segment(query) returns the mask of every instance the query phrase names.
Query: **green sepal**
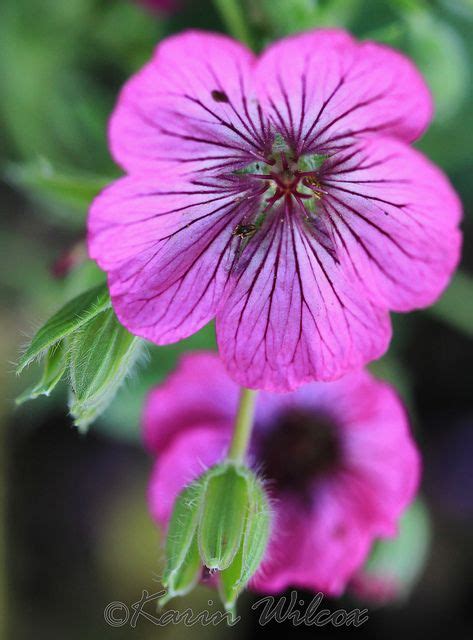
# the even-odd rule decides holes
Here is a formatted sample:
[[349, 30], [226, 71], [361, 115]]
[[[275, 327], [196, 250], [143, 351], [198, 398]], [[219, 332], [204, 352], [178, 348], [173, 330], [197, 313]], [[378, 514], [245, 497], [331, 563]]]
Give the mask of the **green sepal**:
[[163, 606], [171, 599], [177, 596], [183, 596], [190, 592], [197, 584], [201, 575], [202, 565], [198, 544], [197, 535], [195, 532], [193, 538], [184, 558], [179, 566], [172, 571], [168, 576], [165, 585], [163, 580], [163, 586], [165, 586], [167, 591], [166, 595], [159, 599], [158, 605]]
[[203, 501], [202, 511], [198, 534], [200, 554], [204, 565], [210, 569], [223, 570], [230, 565], [239, 549], [243, 533], [248, 502], [248, 488], [245, 476], [237, 466], [231, 463], [225, 463], [212, 468], [208, 474]]
[[107, 309], [76, 330], [68, 342], [70, 365], [69, 369], [71, 388], [69, 407], [76, 426], [80, 429], [85, 429], [109, 404], [142, 352], [143, 342], [131, 334], [118, 322], [113, 309]]
[[236, 600], [258, 568], [263, 558], [269, 538], [271, 515], [269, 503], [261, 483], [256, 476], [248, 472], [248, 492], [249, 498], [244, 531], [240, 547], [231, 565], [220, 573], [219, 593], [226, 610], [234, 617]]
[[174, 575], [178, 573], [185, 562], [188, 553], [195, 539], [201, 510], [202, 498], [205, 488], [204, 476], [181, 491], [175, 502], [167, 534], [165, 546], [166, 563], [162, 580], [163, 586], [170, 590]]
[[67, 359], [63, 343], [59, 342], [56, 346], [50, 347], [44, 359], [43, 366], [43, 373], [38, 383], [26, 390], [16, 398], [15, 403], [19, 405], [29, 400], [35, 399], [41, 395], [49, 396], [51, 392], [62, 378], [67, 368]]
[[79, 295], [67, 303], [44, 324], [35, 335], [27, 348], [20, 358], [17, 367], [18, 374], [33, 361], [43, 355], [52, 347], [87, 323], [98, 314], [110, 307], [110, 300], [106, 284], [102, 284]]

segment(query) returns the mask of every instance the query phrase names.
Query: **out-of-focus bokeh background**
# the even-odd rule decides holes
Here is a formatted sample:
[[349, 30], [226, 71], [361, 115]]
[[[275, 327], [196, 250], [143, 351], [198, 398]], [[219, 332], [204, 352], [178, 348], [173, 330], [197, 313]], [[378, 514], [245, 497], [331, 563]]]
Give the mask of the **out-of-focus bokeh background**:
[[[2, 0], [0, 11], [0, 121], [2, 146], [0, 152], [0, 261], [0, 355], [6, 365], [2, 370], [0, 494], [3, 519], [0, 534], [0, 637], [20, 639], [39, 638], [155, 638], [251, 636], [259, 629], [249, 593], [238, 603], [244, 622], [236, 629], [171, 626], [159, 628], [141, 618], [135, 631], [128, 626], [113, 628], [104, 622], [103, 609], [111, 601], [136, 602], [144, 588], [156, 592], [162, 559], [158, 534], [146, 512], [146, 486], [151, 462], [140, 446], [139, 420], [141, 403], [147, 389], [170, 372], [179, 353], [191, 348], [214, 348], [213, 327], [178, 345], [150, 350], [149, 360], [85, 437], [72, 428], [67, 412], [65, 385], [51, 395], [15, 408], [13, 399], [39, 375], [34, 367], [19, 379], [13, 374], [20, 347], [42, 322], [68, 298], [104, 278], [85, 257], [84, 226], [87, 207], [96, 192], [119, 173], [108, 155], [105, 126], [120, 86], [150, 55], [155, 44], [165, 36], [191, 26], [221, 31], [225, 28], [211, 0], [182, 0], [174, 14], [153, 11], [137, 0]], [[395, 336], [390, 352], [372, 369], [395, 384], [408, 405], [417, 439], [424, 454], [423, 496], [430, 514], [432, 540], [426, 566], [410, 597], [388, 607], [370, 607], [370, 621], [360, 631], [367, 637], [398, 638], [407, 633], [427, 635], [445, 628], [457, 639], [472, 637], [471, 605], [473, 594], [473, 401], [472, 396], [473, 258], [471, 209], [473, 205], [473, 99], [471, 62], [473, 50], [473, 0], [242, 0], [253, 34], [260, 44], [291, 32], [317, 26], [345, 26], [359, 36], [385, 42], [406, 51], [424, 72], [436, 99], [436, 119], [418, 146], [446, 171], [463, 198], [465, 241], [461, 269], [441, 301], [433, 309], [394, 318]], [[216, 595], [204, 586], [175, 606], [217, 610]], [[300, 627], [289, 633], [325, 635], [345, 630]], [[329, 608], [357, 606], [357, 601], [348, 595]]]

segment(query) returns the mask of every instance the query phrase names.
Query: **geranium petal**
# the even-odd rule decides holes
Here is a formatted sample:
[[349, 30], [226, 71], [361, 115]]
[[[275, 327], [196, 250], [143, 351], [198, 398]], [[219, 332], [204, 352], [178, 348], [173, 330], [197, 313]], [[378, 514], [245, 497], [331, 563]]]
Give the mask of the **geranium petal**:
[[350, 375], [351, 380], [341, 381], [347, 392], [344, 396], [352, 401], [349, 410], [339, 409], [344, 415], [342, 426], [343, 454], [342, 471], [338, 475], [334, 492], [335, 499], [356, 514], [361, 524], [369, 527], [375, 537], [390, 537], [396, 534], [399, 516], [413, 499], [418, 488], [421, 464], [419, 453], [411, 436], [406, 412], [393, 388], [385, 382], [374, 379], [366, 370]]
[[353, 145], [349, 151], [340, 152], [329, 160], [323, 177], [324, 187], [327, 193], [322, 200], [322, 207], [332, 225], [333, 233], [332, 239], [341, 262], [354, 279], [358, 279], [375, 303], [396, 311], [405, 311], [430, 305], [445, 288], [458, 262], [461, 239], [457, 226], [461, 213], [461, 205], [453, 189], [443, 173], [418, 152], [395, 140], [387, 138], [375, 138]]
[[167, 344], [192, 334], [213, 318], [228, 276], [236, 241], [231, 232], [250, 210], [252, 200], [249, 192], [241, 203], [238, 197], [242, 190], [236, 189], [231, 180], [215, 185], [211, 182], [184, 181], [170, 174], [156, 186], [156, 178], [148, 176], [123, 178], [108, 188], [93, 202], [88, 221], [90, 254], [107, 273], [113, 306], [121, 322], [133, 333], [159, 344]]
[[194, 427], [196, 422], [208, 424], [233, 424], [238, 399], [239, 387], [228, 377], [221, 360], [216, 353], [206, 352], [197, 352], [184, 355], [180, 360], [176, 369], [164, 382], [150, 392], [147, 398], [143, 415], [143, 437], [148, 450], [154, 453], [161, 453], [176, 435]]
[[281, 134], [288, 135], [299, 153], [328, 150], [346, 145], [350, 138], [375, 132], [393, 135], [405, 141], [412, 141], [422, 133], [431, 119], [432, 105], [430, 94], [423, 79], [412, 63], [403, 55], [386, 46], [370, 42], [358, 43], [345, 32], [334, 30], [318, 30], [282, 40], [268, 48], [257, 63], [256, 84], [261, 105]]
[[[315, 415], [319, 414], [332, 416], [334, 428], [338, 429], [341, 458], [338, 469], [329, 474], [314, 479], [312, 490], [312, 506], [302, 505], [291, 493], [281, 496], [275, 504], [275, 518], [277, 533], [271, 541], [266, 561], [254, 580], [254, 588], [269, 592], [278, 592], [292, 585], [337, 596], [342, 593], [347, 582], [365, 559], [375, 539], [394, 536], [399, 518], [413, 498], [418, 488], [420, 471], [420, 457], [409, 430], [408, 421], [404, 408], [393, 388], [385, 382], [377, 380], [367, 371], [359, 370], [331, 383], [306, 385], [289, 395], [276, 395], [285, 403], [287, 397], [294, 407], [313, 410]], [[260, 403], [272, 402], [272, 394], [261, 394]]]
[[269, 133], [261, 118], [261, 112], [255, 101], [251, 75], [255, 56], [243, 45], [222, 35], [191, 31], [165, 39], [157, 48], [153, 59], [125, 84], [110, 123], [110, 141], [112, 152], [117, 162], [130, 173], [139, 170], [154, 170], [177, 165], [185, 172], [220, 167], [233, 167], [260, 159], [261, 150], [267, 146]]
[[271, 540], [265, 560], [251, 583], [252, 588], [269, 593], [277, 593], [284, 590], [290, 586], [324, 593], [331, 596], [340, 596], [347, 582], [356, 569], [358, 569], [366, 557], [373, 541], [373, 531], [365, 524], [335, 495], [328, 480], [320, 490], [317, 504], [312, 511], [304, 510], [297, 501], [285, 496], [276, 504], [275, 521], [278, 528], [277, 533]]
[[389, 320], [386, 313], [373, 307], [363, 294], [357, 283], [348, 282], [337, 260], [317, 237], [314, 230], [310, 231], [303, 226], [294, 211], [286, 210], [273, 217], [267, 227], [259, 231], [246, 247], [238, 265], [228, 283], [222, 303], [217, 314], [217, 334], [220, 353], [229, 372], [236, 381], [245, 386], [274, 391], [290, 390], [307, 381], [334, 379], [378, 356], [386, 349], [390, 336]]

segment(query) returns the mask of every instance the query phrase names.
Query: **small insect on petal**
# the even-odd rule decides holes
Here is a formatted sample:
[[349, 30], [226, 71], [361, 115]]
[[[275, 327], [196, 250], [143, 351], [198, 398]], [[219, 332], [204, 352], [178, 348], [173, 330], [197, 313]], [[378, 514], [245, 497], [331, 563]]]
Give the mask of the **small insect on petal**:
[[212, 97], [215, 102], [224, 103], [228, 103], [229, 99], [226, 93], [222, 91], [218, 90], [214, 90], [210, 93]]
[[234, 228], [232, 235], [237, 236], [242, 239], [250, 238], [256, 233], [257, 229], [256, 224], [246, 224], [240, 223]]

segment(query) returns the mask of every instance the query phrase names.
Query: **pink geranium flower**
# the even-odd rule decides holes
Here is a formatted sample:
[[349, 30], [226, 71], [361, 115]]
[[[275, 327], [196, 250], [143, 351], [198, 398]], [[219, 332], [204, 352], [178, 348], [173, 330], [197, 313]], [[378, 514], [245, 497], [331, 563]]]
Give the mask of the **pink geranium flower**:
[[[275, 513], [272, 537], [267, 556], [251, 585], [260, 592], [275, 593], [291, 585], [336, 595], [341, 593], [352, 575], [362, 565], [375, 538], [395, 535], [398, 518], [416, 493], [420, 465], [418, 453], [410, 434], [404, 408], [389, 384], [375, 380], [367, 371], [358, 371], [335, 382], [309, 384], [290, 394], [261, 393], [258, 397], [250, 461], [268, 480], [267, 488], [272, 495]], [[238, 397], [238, 386], [228, 377], [217, 354], [199, 353], [185, 356], [175, 372], [149, 395], [144, 412], [144, 440], [149, 450], [158, 457], [149, 486], [149, 507], [156, 522], [166, 527], [178, 492], [207, 468], [223, 459], [229, 446]]]
[[179, 341], [215, 318], [220, 353], [231, 376], [242, 385], [269, 390], [290, 390], [307, 381], [335, 379], [384, 353], [390, 340], [389, 310], [406, 311], [431, 304], [446, 286], [458, 260], [460, 203], [447, 178], [420, 153], [407, 145], [423, 132], [432, 115], [431, 98], [424, 82], [408, 58], [384, 46], [369, 42], [359, 43], [343, 31], [321, 30], [285, 39], [269, 47], [258, 59], [241, 44], [221, 35], [193, 32], [168, 38], [159, 45], [152, 60], [125, 85], [110, 123], [110, 144], [115, 159], [129, 174], [104, 191], [94, 202], [89, 217], [89, 253], [107, 273], [113, 305], [122, 323], [132, 332], [159, 344]]

